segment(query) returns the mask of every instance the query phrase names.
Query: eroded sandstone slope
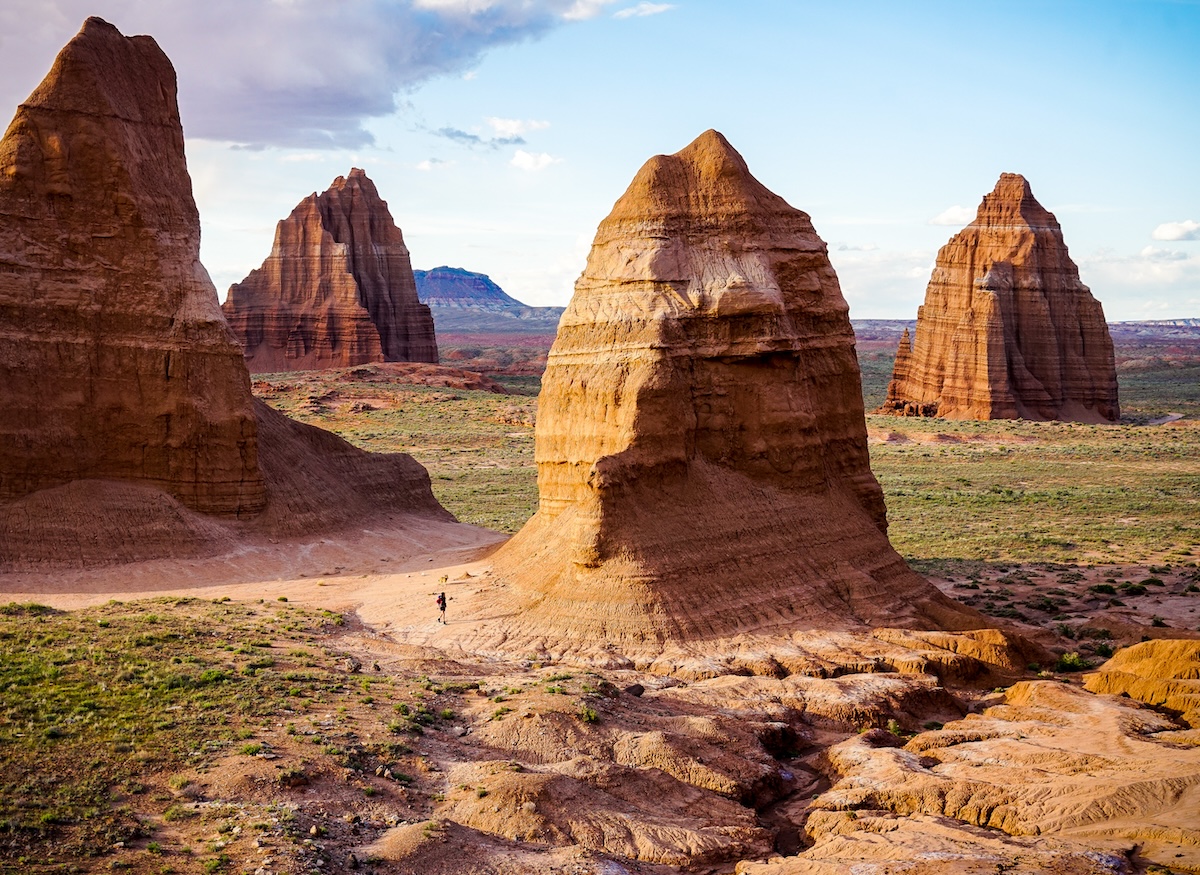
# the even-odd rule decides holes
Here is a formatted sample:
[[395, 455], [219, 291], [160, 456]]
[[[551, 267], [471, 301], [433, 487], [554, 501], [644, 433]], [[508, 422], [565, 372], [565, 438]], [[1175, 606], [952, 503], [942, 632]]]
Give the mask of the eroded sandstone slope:
[[258, 465], [258, 435], [249, 382], [237, 343], [221, 316], [213, 286], [199, 260], [200, 227], [186, 166], [173, 67], [150, 36], [125, 37], [103, 20], [91, 17], [58, 56], [46, 78], [19, 108], [0, 145], [0, 499], [14, 499], [81, 479], [118, 479], [162, 489], [194, 511], [231, 516], [254, 514], [265, 506], [266, 490]]
[[1112, 341], [1100, 305], [1080, 279], [1078, 269], [1070, 257], [1057, 219], [1036, 201], [1024, 176], [1005, 173], [980, 205], [976, 219], [941, 248], [919, 313], [915, 336], [901, 338], [887, 400], [878, 412], [966, 419], [1072, 420], [1097, 423], [1117, 421], [1120, 417]]
[[722, 135], [711, 130], [676, 155], [651, 158], [604, 220], [559, 330], [542, 382], [536, 440], [540, 507], [533, 520], [494, 557], [499, 598], [513, 613], [494, 627], [505, 642], [536, 640], [553, 650], [605, 646], [627, 650], [799, 625], [834, 627], [875, 623], [960, 627], [981, 624], [979, 616], [945, 598], [906, 567], [887, 541], [883, 495], [870, 470], [854, 338], [836, 276], [808, 216], [762, 186]]
[[347, 177], [338, 177], [324, 194], [312, 194], [300, 202], [288, 217], [278, 223], [272, 251], [261, 267], [230, 288], [223, 310], [245, 349], [246, 360], [252, 373], [350, 366], [383, 361], [438, 362], [434, 323], [428, 306], [419, 302], [409, 252], [386, 204], [363, 169], [353, 168]]

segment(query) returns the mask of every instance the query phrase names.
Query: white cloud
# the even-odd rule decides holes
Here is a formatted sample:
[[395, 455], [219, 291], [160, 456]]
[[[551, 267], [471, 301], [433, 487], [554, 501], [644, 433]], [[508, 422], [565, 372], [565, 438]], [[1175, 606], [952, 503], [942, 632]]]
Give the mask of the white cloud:
[[1107, 285], [1129, 287], [1160, 287], [1165, 290], [1184, 288], [1200, 288], [1200, 255], [1150, 246], [1146, 246], [1135, 255], [1122, 255], [1107, 249], [1098, 251], [1080, 260], [1081, 277], [1103, 301], [1103, 288]]
[[837, 273], [844, 296], [850, 305], [852, 318], [913, 319], [922, 300], [936, 259], [934, 250], [890, 250], [874, 248], [870, 245], [840, 244], [830, 247], [829, 255]]
[[1180, 222], [1169, 222], [1158, 225], [1151, 234], [1152, 238], [1156, 240], [1169, 241], [1200, 240], [1200, 222], [1192, 220], [1187, 220]]
[[953, 226], [965, 226], [975, 219], [975, 211], [963, 206], [955, 205], [948, 208], [936, 216], [929, 220], [928, 224], [932, 225]]
[[454, 162], [436, 158], [430, 158], [420, 161], [415, 165], [416, 169], [426, 172], [429, 172], [434, 170], [451, 166]]
[[531, 153], [518, 148], [511, 161], [512, 166], [528, 171], [539, 171], [555, 163], [560, 163], [562, 159], [546, 153]]
[[613, 17], [619, 19], [625, 19], [633, 17], [644, 17], [662, 13], [675, 8], [675, 4], [663, 3], [659, 3], [641, 2], [635, 6], [622, 9], [614, 13]]
[[0, 5], [0, 31], [4, 36], [4, 77], [0, 77], [0, 105], [15, 106], [28, 95], [57, 53], [90, 14], [106, 15], [126, 34], [152, 34], [177, 70], [182, 120], [187, 136], [254, 147], [279, 146], [305, 149], [356, 148], [374, 142], [366, 121], [395, 113], [405, 91], [439, 75], [466, 73], [491, 49], [536, 38], [570, 20], [594, 17], [610, 0], [347, 0], [338, 3], [303, 0], [216, 0], [165, 3], [160, 0], [4, 0]]
[[488, 116], [485, 120], [500, 137], [519, 137], [531, 131], [546, 129], [551, 126], [549, 121], [509, 119]]
[[1149, 262], [1161, 262], [1187, 260], [1189, 256], [1185, 253], [1179, 251], [1162, 249], [1149, 245], [1139, 252], [1140, 257]]
[[596, 17], [602, 12], [604, 7], [612, 4], [616, 0], [575, 0], [563, 14], [563, 18], [567, 20], [584, 20]]

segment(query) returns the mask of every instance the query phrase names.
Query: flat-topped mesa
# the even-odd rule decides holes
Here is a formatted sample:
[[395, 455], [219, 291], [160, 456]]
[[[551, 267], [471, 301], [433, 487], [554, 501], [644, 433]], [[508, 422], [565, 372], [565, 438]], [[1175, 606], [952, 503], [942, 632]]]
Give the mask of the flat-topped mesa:
[[904, 415], [932, 415], [957, 419], [1014, 419], [1116, 422], [1120, 417], [1113, 346], [1101, 305], [1080, 280], [1078, 269], [1069, 256], [1057, 219], [1037, 202], [1023, 176], [1005, 173], [980, 205], [976, 219], [941, 248], [918, 318], [915, 336], [907, 355], [903, 338], [886, 402], [877, 412]]
[[438, 362], [433, 318], [428, 307], [419, 302], [409, 252], [385, 202], [363, 170], [354, 167], [347, 177], [338, 177], [327, 191], [304, 198], [287, 218], [278, 222], [272, 251], [261, 267], [230, 288], [223, 309], [234, 331], [242, 342], [250, 371], [261, 372], [342, 367], [384, 361]]
[[870, 469], [854, 337], [834, 270], [808, 216], [762, 186], [722, 135], [709, 130], [681, 152], [648, 160], [599, 228], [584, 271], [562, 320], [543, 378], [535, 435], [540, 507], [531, 521], [494, 556], [494, 572], [513, 592], [514, 613], [498, 626], [508, 643], [535, 639], [551, 650], [611, 646], [642, 648], [758, 630], [872, 623], [966, 626], [977, 620], [908, 569], [887, 541], [883, 495]]
[[173, 67], [151, 37], [126, 37], [100, 18], [90, 18], [57, 57], [48, 75], [18, 110], [0, 145], [0, 499], [12, 499], [78, 480], [128, 480], [161, 488], [195, 511], [238, 516], [259, 511], [265, 500], [249, 381], [238, 344], [222, 318], [214, 288], [199, 259], [200, 227], [185, 160]]

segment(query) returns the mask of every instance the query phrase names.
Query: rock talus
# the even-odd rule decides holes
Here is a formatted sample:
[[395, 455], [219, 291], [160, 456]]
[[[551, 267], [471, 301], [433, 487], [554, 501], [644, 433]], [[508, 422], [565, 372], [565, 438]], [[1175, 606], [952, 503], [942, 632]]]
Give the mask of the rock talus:
[[808, 216], [762, 186], [722, 135], [709, 130], [681, 152], [648, 161], [601, 225], [551, 351], [540, 394], [536, 440], [540, 508], [530, 522], [495, 556], [494, 570], [519, 605], [505, 633], [512, 638], [632, 648], [808, 624], [831, 626], [879, 622], [961, 627], [977, 624], [978, 616], [950, 601], [909, 570], [887, 541], [883, 495], [870, 469], [853, 333], [834, 270]]
[[1023, 176], [1005, 173], [982, 202], [975, 220], [940, 249], [910, 345], [907, 331], [901, 342], [887, 400], [878, 412], [966, 419], [1069, 420], [1100, 423], [1117, 421], [1120, 417], [1113, 345], [1100, 304], [1080, 280], [1078, 269], [1069, 256], [1057, 218], [1038, 203]]
[[0, 499], [12, 499], [81, 479], [131, 480], [162, 489], [195, 511], [236, 516], [260, 511], [267, 498], [258, 465], [257, 429], [249, 383], [238, 344], [222, 317], [212, 283], [199, 260], [200, 227], [185, 161], [173, 66], [150, 36], [125, 37], [102, 19], [91, 18], [59, 54], [47, 76], [17, 112], [0, 145]]
[[244, 345], [247, 362], [252, 373], [351, 366], [380, 361], [438, 362], [438, 356], [433, 319], [428, 306], [419, 302], [409, 252], [385, 202], [363, 170], [354, 167], [347, 177], [338, 177], [326, 192], [305, 197], [287, 218], [278, 223], [272, 251], [261, 267], [230, 288], [223, 309], [234, 331]]

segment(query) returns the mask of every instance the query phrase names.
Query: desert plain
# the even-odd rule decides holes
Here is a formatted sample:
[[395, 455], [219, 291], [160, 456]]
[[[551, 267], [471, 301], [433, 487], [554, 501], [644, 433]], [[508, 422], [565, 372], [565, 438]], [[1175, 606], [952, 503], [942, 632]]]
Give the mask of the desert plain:
[[[879, 731], [920, 750], [944, 725], [1003, 702], [1016, 684], [1039, 681], [1082, 693], [1082, 679], [1112, 654], [1146, 639], [1200, 639], [1200, 524], [1196, 512], [1200, 467], [1200, 337], [1115, 329], [1124, 418], [1118, 426], [998, 421], [982, 423], [867, 416], [872, 466], [886, 492], [891, 539], [908, 563], [948, 594], [1037, 642], [1043, 653], [986, 686], [905, 689], [899, 674], [849, 675], [855, 680], [896, 683], [896, 689], [856, 690], [853, 681], [817, 679], [803, 694], [733, 663], [694, 668], [692, 675], [556, 662], [536, 653], [510, 659], [477, 656], [457, 645], [488, 612], [487, 557], [537, 506], [533, 440], [537, 377], [495, 372], [488, 382], [454, 369], [405, 364], [257, 376], [255, 393], [290, 416], [333, 430], [368, 450], [409, 452], [428, 468], [438, 500], [471, 527], [430, 521], [350, 531], [302, 544], [265, 542], [230, 556], [0, 575], [5, 678], [3, 855], [10, 871], [57, 871], [132, 871], [723, 872], [744, 860], [785, 861], [805, 847], [808, 818], [842, 810], [826, 796], [840, 779], [832, 749]], [[893, 871], [951, 871], [911, 868], [935, 850], [961, 860], [965, 871], [1097, 871], [1046, 840], [1020, 843], [993, 827], [962, 848], [959, 828], [929, 814], [881, 813], [875, 841], [842, 857]], [[1088, 846], [1114, 856], [1113, 871], [1196, 871], [1195, 843], [1092, 837]], [[866, 409], [882, 400], [899, 323], [857, 325]], [[827, 838], [828, 859], [794, 871], [843, 871]], [[449, 595], [448, 623], [439, 625], [434, 597]], [[1195, 745], [1194, 732], [1177, 723], [1175, 745]], [[847, 643], [832, 635], [824, 646], [845, 661]], [[536, 793], [519, 779], [534, 773]]]

